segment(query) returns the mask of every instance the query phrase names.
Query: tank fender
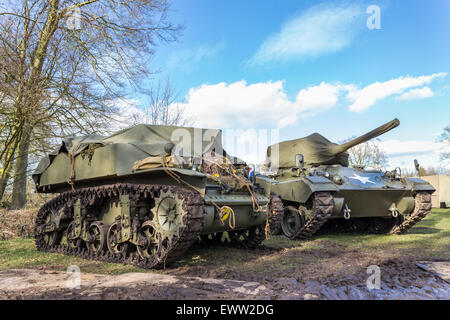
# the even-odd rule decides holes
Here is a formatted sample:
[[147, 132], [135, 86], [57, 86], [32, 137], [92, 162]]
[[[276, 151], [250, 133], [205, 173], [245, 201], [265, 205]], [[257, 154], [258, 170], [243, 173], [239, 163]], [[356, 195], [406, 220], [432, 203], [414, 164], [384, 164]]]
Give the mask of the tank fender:
[[260, 174], [256, 174], [255, 176], [256, 180], [256, 185], [257, 185], [263, 188], [266, 196], [268, 199], [270, 196], [271, 192], [273, 192], [272, 187], [277, 184], [279, 183], [279, 181], [272, 179], [266, 176]]
[[401, 199], [396, 205], [397, 210], [402, 214], [405, 215], [410, 213], [414, 210], [415, 202], [413, 197], [406, 197], [406, 196], [402, 198]]
[[429, 182], [419, 178], [411, 177], [413, 178], [406, 178], [406, 182], [411, 189], [415, 191], [428, 191], [433, 192], [437, 190], [429, 183]]
[[320, 192], [324, 191], [333, 192], [337, 192], [338, 189], [331, 181], [324, 177], [320, 176], [309, 176], [307, 177], [302, 177], [290, 180], [284, 181], [279, 182], [271, 186], [271, 191], [278, 195], [284, 200], [292, 201], [294, 202], [305, 203], [314, 192]]
[[[193, 188], [197, 191], [204, 196], [205, 192], [207, 178], [205, 174], [192, 170], [185, 169], [179, 168], [169, 168], [167, 169], [160, 167], [157, 168], [146, 169], [133, 171], [133, 173], [129, 175], [129, 177], [136, 176], [147, 176], [155, 183], [165, 183], [168, 178], [174, 180], [171, 181], [182, 186]], [[166, 171], [173, 172], [170, 174]], [[163, 180], [158, 181], [158, 178]]]

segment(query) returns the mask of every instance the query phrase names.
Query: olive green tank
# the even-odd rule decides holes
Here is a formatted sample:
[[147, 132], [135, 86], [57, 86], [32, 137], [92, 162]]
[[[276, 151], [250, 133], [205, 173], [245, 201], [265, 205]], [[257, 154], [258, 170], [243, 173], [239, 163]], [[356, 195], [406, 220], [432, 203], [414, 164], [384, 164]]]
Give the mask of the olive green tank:
[[346, 151], [352, 147], [370, 140], [391, 130], [400, 124], [399, 119], [395, 119], [363, 135], [344, 144], [333, 143], [321, 135], [316, 133], [304, 138], [282, 142], [268, 147], [266, 164], [269, 174], [256, 176], [256, 181], [268, 191], [281, 196], [284, 206], [284, 215], [277, 220], [275, 218], [271, 228], [292, 239], [309, 237], [323, 227], [345, 230], [366, 231], [376, 233], [404, 233], [431, 211], [431, 194], [435, 190], [429, 183], [418, 178], [406, 178], [402, 176], [399, 168], [393, 171], [367, 170], [360, 168], [349, 167], [349, 155]]
[[281, 200], [275, 196], [267, 197], [264, 190], [250, 181], [246, 175], [249, 167], [241, 160], [230, 156], [223, 150], [220, 130], [168, 126], [138, 125], [106, 137], [95, 135], [68, 139], [53, 153], [42, 159], [33, 176], [38, 193], [59, 193], [40, 208], [36, 219], [35, 235], [37, 250], [63, 253], [102, 261], [128, 263], [145, 268], [163, 267], [183, 255], [194, 243], [207, 244], [226, 244], [249, 248], [257, 247], [265, 238], [270, 215], [283, 214]]

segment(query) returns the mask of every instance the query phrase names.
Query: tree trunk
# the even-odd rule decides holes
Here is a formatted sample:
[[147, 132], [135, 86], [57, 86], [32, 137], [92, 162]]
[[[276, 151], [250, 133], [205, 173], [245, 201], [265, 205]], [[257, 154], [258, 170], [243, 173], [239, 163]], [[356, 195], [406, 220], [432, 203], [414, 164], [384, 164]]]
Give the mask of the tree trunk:
[[0, 177], [0, 201], [1, 203], [5, 192], [8, 181], [10, 177], [11, 171], [9, 167], [8, 169], [4, 169], [6, 170], [3, 175], [3, 177]]
[[31, 126], [25, 126], [20, 142], [18, 150], [18, 155], [16, 159], [14, 179], [13, 183], [12, 202], [12, 209], [20, 209], [24, 207], [27, 199], [26, 194], [27, 171], [28, 167], [28, 153], [30, 144], [31, 130]]

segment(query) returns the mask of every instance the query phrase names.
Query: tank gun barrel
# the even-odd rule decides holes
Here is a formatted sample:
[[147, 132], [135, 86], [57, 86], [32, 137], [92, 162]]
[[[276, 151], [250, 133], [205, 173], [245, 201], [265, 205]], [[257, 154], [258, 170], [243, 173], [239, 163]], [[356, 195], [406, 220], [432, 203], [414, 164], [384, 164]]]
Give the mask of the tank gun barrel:
[[334, 149], [335, 153], [340, 153], [344, 152], [350, 148], [362, 143], [366, 142], [387, 132], [399, 126], [400, 122], [400, 121], [396, 118], [391, 121], [373, 130], [350, 141], [340, 145], [336, 145]]

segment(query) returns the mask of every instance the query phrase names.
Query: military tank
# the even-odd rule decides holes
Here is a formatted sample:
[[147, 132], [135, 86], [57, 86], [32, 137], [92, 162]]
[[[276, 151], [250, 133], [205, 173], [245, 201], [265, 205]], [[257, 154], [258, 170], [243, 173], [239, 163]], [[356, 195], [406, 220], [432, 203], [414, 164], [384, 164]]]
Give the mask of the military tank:
[[298, 238], [303, 239], [311, 236], [324, 226], [344, 231], [366, 231], [372, 233], [385, 233], [400, 234], [405, 232], [422, 219], [431, 211], [431, 194], [435, 189], [427, 182], [416, 177], [408, 178], [402, 177], [400, 168], [385, 172], [349, 166], [349, 154], [345, 151], [354, 146], [366, 142], [395, 128], [401, 123], [395, 119], [355, 139], [343, 144], [333, 143], [318, 133], [302, 138], [278, 143], [268, 147], [265, 166], [268, 173], [255, 177], [258, 184], [281, 197], [284, 205], [284, 213], [281, 218], [273, 220], [271, 228], [276, 232], [282, 233], [289, 238], [294, 239]]
[[248, 166], [240, 159], [230, 156], [223, 150], [220, 130], [170, 126], [138, 125], [105, 137], [94, 134], [65, 140], [55, 152], [42, 159], [33, 175], [37, 192], [59, 194], [42, 206], [38, 212], [34, 231], [37, 250], [48, 252], [56, 252], [109, 262], [129, 263], [144, 268], [158, 268], [178, 259], [196, 242], [233, 245], [248, 248], [256, 248], [265, 238], [270, 215], [283, 213], [281, 200], [275, 196], [267, 197], [264, 190], [249, 180], [247, 174]]

